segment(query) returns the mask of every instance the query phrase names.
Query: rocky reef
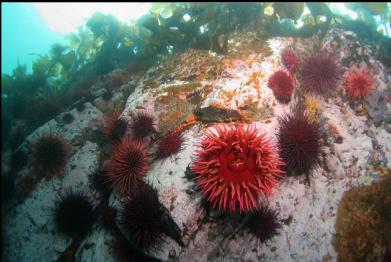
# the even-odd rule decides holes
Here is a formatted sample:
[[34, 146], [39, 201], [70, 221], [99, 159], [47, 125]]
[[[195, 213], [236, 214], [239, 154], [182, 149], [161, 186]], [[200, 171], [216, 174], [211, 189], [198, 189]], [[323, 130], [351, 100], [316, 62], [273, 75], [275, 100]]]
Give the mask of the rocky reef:
[[[106, 79], [97, 79], [89, 89], [94, 99], [60, 114], [31, 133], [18, 149], [28, 156], [29, 161], [17, 171], [11, 167], [10, 152], [2, 156], [3, 172], [13, 174], [18, 189], [23, 177], [35, 172], [30, 158], [32, 146], [38, 137], [47, 133], [61, 135], [70, 147], [70, 157], [63, 171], [53, 176], [40, 178], [28, 193], [12, 197], [2, 205], [2, 228], [3, 258], [7, 261], [35, 261], [67, 259], [71, 261], [115, 261], [118, 251], [113, 246], [116, 234], [104, 228], [98, 219], [85, 239], [72, 240], [59, 234], [51, 214], [59, 193], [68, 189], [83, 191], [95, 207], [109, 205], [119, 210], [124, 196], [114, 187], [107, 199], [98, 192], [91, 182], [93, 171], [100, 167], [105, 167], [114, 145], [106, 144], [101, 132], [105, 124], [105, 117], [116, 110], [123, 112], [118, 116], [129, 125], [124, 135], [132, 135], [132, 120], [137, 112], [148, 112], [153, 120], [152, 135], [143, 138], [153, 152], [160, 137], [173, 132], [181, 133], [183, 143], [174, 155], [164, 158], [153, 158], [146, 167], [148, 171], [141, 175], [142, 179], [157, 190], [160, 203], [170, 215], [169, 220], [179, 228], [170, 230], [158, 249], [146, 250], [142, 261], [154, 258], [166, 261], [332, 261], [356, 261], [351, 251], [361, 244], [366, 238], [380, 240], [367, 243], [375, 248], [372, 253], [361, 257], [381, 258], [390, 242], [391, 228], [389, 211], [381, 218], [376, 215], [377, 210], [384, 210], [384, 205], [390, 205], [389, 192], [391, 161], [391, 69], [375, 59], [371, 46], [359, 41], [355, 33], [334, 28], [325, 35], [322, 50], [331, 54], [342, 71], [341, 76], [332, 95], [320, 96], [303, 91], [300, 84], [296, 84], [292, 98], [281, 104], [267, 82], [274, 72], [285, 69], [280, 55], [285, 48], [292, 48], [300, 59], [309, 56], [315, 44], [313, 39], [282, 37], [260, 39], [258, 34], [249, 29], [232, 33], [227, 41], [227, 53], [221, 53], [192, 49], [162, 60], [144, 72], [134, 72], [118, 69], [110, 72]], [[280, 225], [270, 239], [262, 241], [243, 230], [245, 221], [238, 214], [230, 216], [207, 205], [192, 180], [188, 178], [198, 144], [206, 129], [218, 124], [233, 123], [253, 124], [277, 146], [278, 117], [294, 112], [297, 104], [303, 104], [311, 120], [322, 124], [323, 144], [317, 167], [311, 169], [306, 176], [288, 176], [281, 178], [268, 199], [268, 205], [277, 215]], [[345, 92], [343, 79], [352, 65], [369, 67], [375, 82], [373, 91], [361, 100], [354, 100]], [[357, 223], [357, 230], [349, 230], [345, 223]], [[296, 83], [301, 83], [300, 69], [293, 77]], [[118, 84], [115, 79], [119, 74], [123, 80]], [[383, 230], [384, 238], [379, 237], [377, 230]], [[180, 241], [175, 237], [180, 230]], [[365, 210], [361, 208], [369, 202]]]

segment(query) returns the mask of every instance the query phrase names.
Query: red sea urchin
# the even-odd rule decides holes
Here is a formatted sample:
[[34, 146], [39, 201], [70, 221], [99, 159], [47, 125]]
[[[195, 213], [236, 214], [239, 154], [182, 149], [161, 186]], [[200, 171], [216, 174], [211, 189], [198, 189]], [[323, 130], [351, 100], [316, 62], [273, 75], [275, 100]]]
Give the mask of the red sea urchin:
[[327, 95], [336, 89], [338, 83], [342, 76], [342, 71], [335, 58], [324, 53], [318, 53], [312, 55], [306, 59], [302, 65], [300, 72], [301, 82], [305, 91], [313, 93], [320, 95]]
[[201, 149], [196, 151], [197, 159], [193, 164], [192, 171], [198, 176], [193, 179], [197, 181], [197, 187], [201, 187], [204, 195], [213, 205], [214, 209], [217, 206], [222, 209], [234, 212], [238, 210], [246, 212], [250, 211], [257, 210], [259, 205], [258, 197], [261, 196], [265, 201], [276, 185], [278, 178], [282, 177], [284, 173], [279, 169], [283, 164], [280, 159], [270, 140], [266, 139], [266, 134], [260, 134], [259, 130], [254, 126], [248, 126], [245, 128], [240, 124], [236, 126], [216, 126], [213, 133], [210, 129], [202, 140], [200, 144]]
[[65, 169], [68, 160], [69, 154], [69, 148], [65, 141], [62, 137], [52, 134], [46, 134], [37, 139], [37, 141], [33, 144], [32, 151], [32, 156], [33, 164], [37, 170], [45, 175], [54, 175], [59, 173]]
[[169, 157], [170, 156], [177, 153], [181, 150], [183, 142], [184, 139], [180, 133], [172, 132], [167, 134], [158, 141], [158, 145], [156, 153], [156, 158], [160, 159]]
[[132, 127], [134, 132], [134, 136], [137, 138], [143, 138], [151, 134], [151, 133], [155, 132], [154, 122], [152, 116], [148, 113], [144, 111], [143, 111], [136, 113], [133, 117]]
[[120, 193], [125, 194], [131, 192], [133, 188], [137, 188], [140, 183], [147, 173], [149, 168], [149, 153], [143, 143], [138, 140], [132, 140], [127, 136], [122, 139], [120, 143], [115, 146], [105, 174], [109, 183], [118, 189]]
[[366, 69], [362, 69], [352, 68], [348, 73], [347, 78], [346, 76], [345, 90], [348, 95], [354, 100], [359, 99], [363, 99], [367, 97], [374, 88], [374, 84], [375, 82], [372, 76], [370, 71]]
[[284, 170], [288, 172], [288, 174], [293, 174], [295, 171], [297, 175], [304, 173], [308, 176], [308, 172], [313, 168], [320, 164], [322, 142], [321, 137], [320, 124], [310, 120], [303, 110], [297, 109], [293, 113], [279, 118], [279, 131], [277, 135], [279, 146], [279, 152], [280, 156], [285, 163]]
[[293, 50], [289, 48], [286, 48], [282, 50], [281, 55], [282, 62], [284, 66], [288, 69], [291, 74], [295, 74], [299, 66], [300, 62], [299, 58], [298, 57]]
[[279, 102], [284, 103], [288, 103], [291, 99], [292, 94], [294, 91], [295, 87], [293, 78], [284, 71], [282, 70], [278, 70], [270, 77], [268, 83], [268, 87], [272, 89], [274, 94], [274, 95]]

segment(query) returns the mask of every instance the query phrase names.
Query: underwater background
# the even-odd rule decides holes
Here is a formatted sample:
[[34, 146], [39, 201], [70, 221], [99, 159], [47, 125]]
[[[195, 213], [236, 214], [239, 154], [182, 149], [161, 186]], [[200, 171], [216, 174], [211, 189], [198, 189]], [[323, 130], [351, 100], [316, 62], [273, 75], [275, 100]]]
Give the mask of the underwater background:
[[2, 257], [3, 261], [391, 261], [391, 2], [329, 3], [260, 3], [2, 3], [2, 81], [1, 85], [2, 145], [1, 176], [2, 198], [1, 215]]

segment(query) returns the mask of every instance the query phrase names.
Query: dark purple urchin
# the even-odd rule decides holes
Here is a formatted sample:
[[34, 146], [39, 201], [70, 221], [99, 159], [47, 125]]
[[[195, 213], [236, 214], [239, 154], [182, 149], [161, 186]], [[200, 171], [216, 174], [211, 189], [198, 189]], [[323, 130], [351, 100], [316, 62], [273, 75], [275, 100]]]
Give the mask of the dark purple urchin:
[[300, 77], [303, 88], [305, 91], [325, 96], [328, 95], [336, 89], [339, 81], [341, 80], [343, 72], [336, 59], [333, 57], [325, 53], [316, 53], [307, 58], [303, 63], [300, 72]]
[[135, 137], [141, 139], [155, 132], [155, 127], [153, 117], [148, 113], [144, 111], [142, 111], [135, 114], [134, 114], [132, 122], [132, 127], [134, 134]]
[[134, 247], [122, 236], [120, 236], [113, 241], [110, 247], [111, 247], [111, 251], [117, 261], [122, 262], [137, 262], [141, 261], [146, 262], [158, 262], [162, 260], [160, 260], [147, 255], [138, 250]]
[[37, 171], [46, 175], [52, 176], [61, 172], [65, 169], [69, 156], [69, 147], [63, 138], [59, 136], [52, 134], [45, 134], [36, 140], [32, 148], [32, 158], [33, 164]]
[[53, 215], [55, 224], [58, 230], [63, 234], [73, 238], [81, 238], [87, 235], [91, 230], [96, 218], [93, 205], [89, 199], [84, 193], [80, 192], [75, 192], [69, 191], [60, 196], [58, 200], [55, 204]]
[[262, 206], [257, 212], [251, 213], [248, 221], [246, 225], [249, 231], [262, 242], [264, 242], [270, 239], [274, 236], [278, 234], [278, 231], [281, 227], [281, 222], [279, 221], [277, 212], [271, 209], [266, 206]]
[[103, 134], [104, 136], [108, 142], [113, 144], [119, 142], [121, 139], [125, 134], [128, 128], [128, 126], [127, 121], [121, 118], [119, 118], [121, 114], [121, 111], [115, 111], [111, 116], [107, 117], [105, 121], [105, 125], [103, 129]]
[[138, 193], [134, 194], [132, 198], [128, 198], [122, 203], [122, 207], [120, 211], [121, 216], [120, 223], [129, 233], [134, 244], [142, 250], [159, 250], [164, 240], [164, 235], [166, 231], [166, 227], [165, 225], [166, 219], [169, 215], [164, 207], [159, 201], [157, 191], [150, 186], [143, 184], [142, 189], [140, 189]]
[[74, 116], [70, 113], [65, 113], [62, 118], [64, 124], [71, 124], [73, 122], [74, 118]]
[[109, 193], [111, 192], [110, 183], [108, 183], [106, 173], [108, 172], [103, 168], [97, 168], [93, 170], [89, 177], [90, 177], [90, 180], [93, 187], [101, 196], [105, 198], [108, 197]]
[[103, 227], [109, 230], [114, 228], [116, 224], [117, 214], [118, 213], [116, 209], [114, 207], [107, 205], [103, 207], [101, 211], [101, 220]]
[[279, 131], [277, 135], [279, 147], [279, 154], [283, 161], [286, 165], [282, 168], [290, 175], [294, 174], [298, 175], [304, 173], [308, 176], [309, 171], [320, 164], [321, 159], [322, 137], [320, 128], [320, 124], [309, 120], [308, 116], [301, 110], [295, 110], [297, 111], [279, 118]]
[[156, 158], [160, 159], [165, 158], [166, 158], [177, 153], [182, 149], [182, 145], [184, 140], [182, 135], [180, 133], [176, 133], [172, 132], [167, 134], [158, 141], [156, 154]]

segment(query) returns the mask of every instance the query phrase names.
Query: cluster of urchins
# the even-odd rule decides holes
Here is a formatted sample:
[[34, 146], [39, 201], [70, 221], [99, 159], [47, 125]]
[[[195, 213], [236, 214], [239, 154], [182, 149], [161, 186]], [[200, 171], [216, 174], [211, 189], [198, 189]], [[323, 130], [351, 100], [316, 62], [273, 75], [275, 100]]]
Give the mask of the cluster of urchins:
[[[133, 114], [131, 127], [123, 118], [119, 118], [121, 112], [117, 111], [106, 119], [102, 134], [111, 151], [111, 156], [102, 167], [96, 169], [90, 175], [92, 187], [99, 193], [101, 200], [98, 205], [84, 192], [71, 190], [67, 190], [57, 198], [53, 211], [53, 220], [59, 232], [73, 239], [72, 245], [78, 243], [90, 233], [97, 220], [114, 235], [115, 239], [112, 246], [113, 254], [121, 261], [158, 261], [145, 253], [151, 250], [159, 250], [165, 240], [164, 235], [171, 237], [181, 245], [183, 245], [180, 229], [172, 218], [168, 210], [160, 203], [156, 189], [144, 182], [152, 160], [167, 158], [180, 151], [183, 143], [183, 137], [180, 132], [170, 132], [160, 138], [155, 128], [153, 117], [148, 113], [144, 111]], [[54, 134], [44, 134], [34, 141], [31, 152], [31, 160], [35, 171], [21, 178], [19, 184], [20, 191], [25, 191], [24, 197], [33, 191], [40, 179], [53, 177], [65, 170], [70, 154], [70, 147], [61, 136]], [[121, 205], [119, 210], [109, 205], [108, 199], [113, 188], [117, 189], [121, 196]], [[21, 165], [26, 164], [26, 155], [19, 149], [12, 158], [12, 162], [20, 169]], [[64, 252], [65, 256], [76, 253]], [[65, 125], [73, 121], [64, 121]], [[85, 108], [78, 108], [81, 112]]]
[[[342, 78], [343, 72], [336, 59], [336, 58], [324, 52], [314, 53], [302, 61], [300, 59], [293, 50], [289, 48], [284, 48], [281, 54], [281, 60], [287, 71], [281, 69], [273, 73], [268, 82], [269, 89], [271, 88], [277, 100], [281, 103], [289, 103], [296, 88], [296, 73], [298, 73], [297, 79], [300, 84], [301, 90], [307, 93], [324, 96], [328, 96], [334, 92], [338, 87], [338, 83]], [[366, 67], [358, 68], [353, 66], [347, 73], [345, 79], [344, 89], [347, 95], [353, 100], [364, 99], [374, 90], [375, 85], [375, 81], [370, 70]]]
[[[107, 119], [103, 134], [111, 148], [111, 155], [106, 165], [99, 168], [92, 174], [93, 184], [104, 200], [96, 208], [83, 192], [68, 192], [61, 196], [55, 207], [54, 214], [54, 221], [60, 231], [75, 239], [83, 238], [90, 232], [98, 213], [105, 228], [111, 231], [116, 238], [114, 250], [119, 260], [155, 260], [145, 253], [160, 248], [165, 234], [183, 245], [179, 228], [171, 217], [168, 210], [159, 202], [157, 191], [144, 181], [152, 160], [169, 157], [181, 150], [183, 138], [180, 132], [171, 132], [158, 139], [153, 138], [156, 132], [152, 116], [144, 112], [133, 114], [130, 129], [126, 120], [119, 117], [121, 112], [117, 112]], [[266, 203], [272, 191], [285, 174], [292, 175], [308, 174], [320, 164], [322, 147], [324, 139], [321, 124], [310, 120], [302, 107], [296, 106], [290, 115], [279, 117], [279, 128], [277, 134], [278, 146], [274, 146], [270, 139], [253, 125], [217, 125], [207, 131], [199, 144], [191, 167], [192, 179], [206, 200], [215, 208], [233, 213], [244, 213], [248, 215], [246, 226], [260, 241], [265, 241], [274, 235], [281, 226], [277, 213], [269, 208]], [[280, 69], [270, 77], [268, 84], [279, 102], [288, 104], [296, 87], [295, 73], [300, 72], [298, 78], [304, 91], [322, 95], [331, 93], [336, 87], [342, 72], [335, 59], [324, 53], [312, 55], [301, 63], [295, 53], [290, 49], [285, 49], [282, 54], [282, 61], [290, 73]], [[69, 153], [68, 147], [64, 140], [54, 135], [44, 135], [36, 141], [32, 149], [33, 162], [37, 171], [48, 175], [57, 174], [65, 168]], [[366, 69], [354, 69], [347, 75], [345, 87], [346, 93], [353, 98], [365, 98], [373, 89], [374, 81]], [[108, 205], [108, 196], [113, 187], [122, 195], [122, 205], [119, 211]]]

